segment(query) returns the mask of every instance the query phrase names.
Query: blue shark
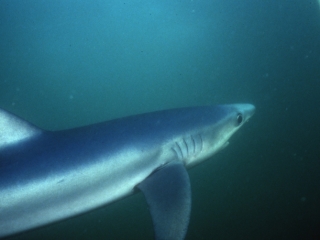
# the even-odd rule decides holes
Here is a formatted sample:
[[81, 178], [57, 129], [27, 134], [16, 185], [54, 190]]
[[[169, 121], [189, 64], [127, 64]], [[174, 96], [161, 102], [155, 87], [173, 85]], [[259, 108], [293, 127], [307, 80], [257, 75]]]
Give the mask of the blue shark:
[[57, 131], [45, 131], [9, 112], [0, 109], [0, 237], [5, 237], [75, 216], [118, 200], [139, 191], [143, 193], [150, 210], [154, 228], [155, 239], [177, 240], [185, 238], [189, 222], [191, 209], [191, 189], [187, 169], [200, 163], [228, 145], [229, 139], [255, 112], [255, 107], [250, 104], [232, 104], [228, 105], [208, 106], [172, 109], [131, 116], [77, 128]]

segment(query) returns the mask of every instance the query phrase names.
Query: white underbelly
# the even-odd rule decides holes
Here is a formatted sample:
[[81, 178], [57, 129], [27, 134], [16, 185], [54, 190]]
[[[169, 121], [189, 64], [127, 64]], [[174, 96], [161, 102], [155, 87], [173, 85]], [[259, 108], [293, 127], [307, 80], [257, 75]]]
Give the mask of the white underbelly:
[[60, 172], [49, 176], [44, 179], [40, 179], [21, 185], [0, 190], [0, 237], [36, 227], [73, 216], [90, 210], [117, 200], [133, 193], [136, 186], [154, 171], [158, 166], [162, 165], [163, 160], [156, 157], [159, 154], [152, 154], [144, 155], [137, 152], [129, 151], [117, 156], [111, 161], [102, 159], [97, 161], [91, 165], [80, 167], [71, 171], [62, 173]]

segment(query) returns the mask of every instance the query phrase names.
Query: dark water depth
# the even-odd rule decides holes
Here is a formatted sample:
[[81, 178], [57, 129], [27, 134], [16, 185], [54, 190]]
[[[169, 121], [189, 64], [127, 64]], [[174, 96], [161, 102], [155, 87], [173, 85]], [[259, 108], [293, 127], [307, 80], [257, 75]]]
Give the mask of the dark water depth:
[[[268, 1], [246, 0], [239, 1], [233, 0], [133, 0], [129, 1], [109, 0], [86, 1], [70, 0], [1, 0], [0, 5], [0, 107], [12, 112], [45, 129], [55, 130], [84, 125], [133, 114], [169, 108], [224, 103], [250, 102], [256, 106], [256, 115], [231, 140], [228, 147], [201, 165], [189, 170], [191, 181], [193, 198], [191, 219], [187, 239], [215, 239], [236, 240], [243, 239], [320, 240], [320, 2], [316, 0], [272, 0]], [[87, 214], [9, 238], [11, 240], [35, 239], [152, 239], [153, 231], [151, 219], [143, 195], [138, 194]]]

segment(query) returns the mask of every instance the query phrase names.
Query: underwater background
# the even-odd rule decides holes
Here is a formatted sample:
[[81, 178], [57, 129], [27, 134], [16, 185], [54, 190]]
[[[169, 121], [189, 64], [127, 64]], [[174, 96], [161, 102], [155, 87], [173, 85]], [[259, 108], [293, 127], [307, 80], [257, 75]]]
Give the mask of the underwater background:
[[[186, 239], [260, 239], [320, 239], [320, 2], [316, 0], [270, 0], [266, 1], [248, 0], [132, 0], [128, 1], [110, 0], [83, 1], [77, 0], [1, 0], [0, 5], [0, 107], [16, 114], [44, 129], [57, 130], [90, 124], [128, 115], [170, 108], [213, 104], [247, 102], [256, 105], [256, 113], [245, 126], [231, 138], [229, 146], [202, 164], [189, 170], [192, 189], [192, 209], [190, 223]], [[139, 193], [86, 214], [8, 238], [12, 240], [33, 239], [153, 239], [153, 226], [143, 194]]]

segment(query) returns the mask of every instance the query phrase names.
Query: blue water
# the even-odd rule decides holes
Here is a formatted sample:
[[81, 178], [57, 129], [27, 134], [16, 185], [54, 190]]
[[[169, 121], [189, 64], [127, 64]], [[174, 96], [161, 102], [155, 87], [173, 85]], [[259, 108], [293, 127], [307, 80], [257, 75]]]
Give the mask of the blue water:
[[[1, 0], [0, 5], [0, 107], [12, 112], [45, 129], [55, 130], [84, 125], [133, 114], [169, 108], [223, 103], [248, 102], [256, 105], [256, 114], [248, 124], [232, 138], [228, 147], [208, 161], [190, 170], [193, 199], [191, 219], [187, 239], [308, 239], [320, 239], [320, 42], [320, 1], [276, 0], [265, 1], [247, 0], [187, 0], [140, 0], [123, 1], [115, 0], [81, 1], [77, 0]], [[9, 239], [153, 239], [152, 223], [143, 195], [137, 194], [121, 201], [75, 218], [15, 236]]]

